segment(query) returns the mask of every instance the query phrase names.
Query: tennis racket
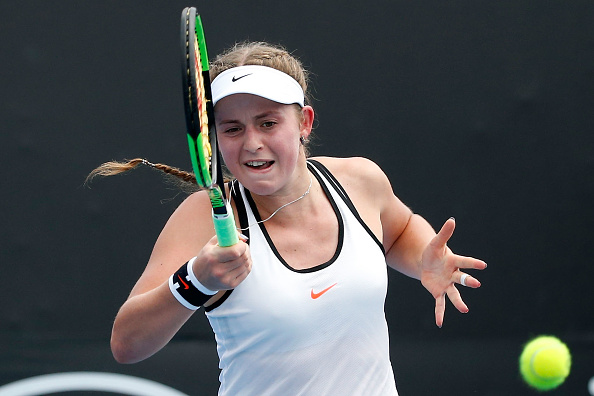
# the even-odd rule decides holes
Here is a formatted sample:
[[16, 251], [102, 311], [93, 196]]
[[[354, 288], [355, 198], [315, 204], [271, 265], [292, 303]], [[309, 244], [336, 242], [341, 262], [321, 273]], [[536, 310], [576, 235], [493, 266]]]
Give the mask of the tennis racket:
[[182, 81], [187, 130], [187, 137], [193, 170], [198, 185], [207, 191], [211, 202], [214, 226], [219, 246], [231, 246], [239, 242], [233, 213], [225, 198], [220, 156], [217, 146], [217, 140], [209, 73], [209, 64], [201, 18], [194, 7], [188, 7], [183, 10], [181, 18]]

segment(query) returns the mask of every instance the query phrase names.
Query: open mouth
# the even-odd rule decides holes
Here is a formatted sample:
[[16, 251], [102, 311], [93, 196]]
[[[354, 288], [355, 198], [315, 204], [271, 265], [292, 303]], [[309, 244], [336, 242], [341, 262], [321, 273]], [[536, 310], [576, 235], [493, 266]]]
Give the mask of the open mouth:
[[250, 168], [260, 170], [266, 169], [270, 167], [275, 162], [273, 161], [249, 161], [244, 164]]

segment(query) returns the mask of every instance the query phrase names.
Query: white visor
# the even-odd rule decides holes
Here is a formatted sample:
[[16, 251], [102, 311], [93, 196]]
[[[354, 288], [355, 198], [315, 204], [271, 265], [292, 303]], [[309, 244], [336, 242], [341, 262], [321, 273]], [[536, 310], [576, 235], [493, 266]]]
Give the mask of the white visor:
[[270, 67], [257, 65], [246, 65], [228, 69], [217, 76], [212, 83], [211, 86], [213, 101], [213, 105], [223, 98], [235, 94], [243, 93], [256, 95], [282, 104], [299, 104], [302, 108], [304, 105], [304, 94], [303, 90], [297, 81], [288, 75], [280, 71]]

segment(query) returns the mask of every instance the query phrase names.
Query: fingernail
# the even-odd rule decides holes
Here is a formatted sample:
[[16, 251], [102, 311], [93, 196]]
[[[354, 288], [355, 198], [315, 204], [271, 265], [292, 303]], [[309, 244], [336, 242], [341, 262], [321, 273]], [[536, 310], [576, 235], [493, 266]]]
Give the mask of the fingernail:
[[455, 221], [455, 218], [453, 217], [448, 218]]
[[250, 239], [247, 236], [241, 233], [240, 232], [239, 237], [242, 241], [246, 242]]

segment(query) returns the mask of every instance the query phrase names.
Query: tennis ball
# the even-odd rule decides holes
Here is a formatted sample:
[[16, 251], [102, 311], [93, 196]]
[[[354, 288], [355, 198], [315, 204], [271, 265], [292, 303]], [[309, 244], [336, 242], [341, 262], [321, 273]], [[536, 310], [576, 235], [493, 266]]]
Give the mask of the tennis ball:
[[562, 384], [570, 372], [571, 362], [571, 355], [567, 346], [557, 338], [553, 336], [538, 336], [530, 341], [525, 345], [519, 360], [520, 373], [527, 384], [539, 390], [544, 391], [553, 389]]

